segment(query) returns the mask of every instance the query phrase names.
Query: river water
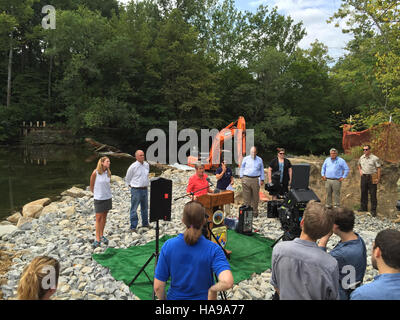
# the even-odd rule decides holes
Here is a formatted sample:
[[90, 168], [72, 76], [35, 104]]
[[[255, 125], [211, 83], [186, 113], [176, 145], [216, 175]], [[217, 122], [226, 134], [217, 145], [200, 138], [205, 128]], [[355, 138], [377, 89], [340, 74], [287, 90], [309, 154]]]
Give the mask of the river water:
[[[0, 146], [0, 221], [5, 219], [14, 212], [21, 211], [23, 205], [35, 200], [47, 197], [54, 201], [60, 198], [60, 193], [74, 186], [85, 189], [89, 184], [90, 176], [92, 172], [96, 167], [99, 155], [95, 153], [86, 145], [20, 145], [9, 147]], [[118, 158], [110, 157], [112, 174], [124, 177], [129, 166], [134, 160], [126, 158]], [[150, 171], [158, 175], [162, 172], [152, 165]], [[268, 154], [264, 159], [264, 163], [268, 163], [273, 158], [272, 154]]]
[[[96, 167], [99, 156], [95, 153], [90, 151], [87, 146], [68, 146], [42, 145], [40, 146], [24, 146], [0, 147], [0, 221], [4, 219], [15, 211], [20, 211], [23, 205], [27, 203], [41, 198], [48, 197], [54, 201], [61, 195], [59, 194], [73, 186], [77, 186], [85, 189], [89, 184], [90, 176], [92, 172]], [[129, 166], [134, 160], [124, 158], [122, 159], [110, 157], [112, 174], [124, 177]]]

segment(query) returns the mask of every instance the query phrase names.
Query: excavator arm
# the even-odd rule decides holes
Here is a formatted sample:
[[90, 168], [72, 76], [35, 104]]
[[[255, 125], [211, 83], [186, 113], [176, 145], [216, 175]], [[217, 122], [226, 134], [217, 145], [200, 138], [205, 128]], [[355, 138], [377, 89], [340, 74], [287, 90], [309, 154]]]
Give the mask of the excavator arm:
[[[208, 157], [208, 162], [204, 164], [206, 170], [210, 170], [218, 167], [220, 163], [222, 151], [223, 151], [224, 142], [227, 142], [232, 139], [236, 145], [233, 145], [233, 151], [236, 152], [236, 158], [240, 167], [243, 158], [246, 154], [246, 125], [244, 117], [240, 116], [236, 121], [231, 123], [226, 127], [219, 132], [215, 137], [212, 143]], [[189, 156], [188, 161], [188, 165], [194, 167], [194, 164], [199, 160], [197, 157]], [[236, 139], [233, 138], [237, 135]]]

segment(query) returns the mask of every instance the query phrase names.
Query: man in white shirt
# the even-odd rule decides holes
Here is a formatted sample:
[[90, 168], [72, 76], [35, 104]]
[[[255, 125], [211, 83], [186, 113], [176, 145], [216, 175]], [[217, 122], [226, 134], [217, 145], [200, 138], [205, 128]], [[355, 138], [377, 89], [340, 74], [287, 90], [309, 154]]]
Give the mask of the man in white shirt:
[[141, 212], [142, 224], [143, 227], [150, 227], [148, 220], [148, 197], [149, 175], [149, 164], [145, 160], [145, 156], [143, 150], [136, 150], [135, 155], [136, 161], [128, 168], [127, 173], [125, 179], [126, 184], [131, 188], [131, 198], [130, 221], [130, 231], [135, 232], [138, 225], [138, 220], [137, 209], [140, 203], [141, 208]]

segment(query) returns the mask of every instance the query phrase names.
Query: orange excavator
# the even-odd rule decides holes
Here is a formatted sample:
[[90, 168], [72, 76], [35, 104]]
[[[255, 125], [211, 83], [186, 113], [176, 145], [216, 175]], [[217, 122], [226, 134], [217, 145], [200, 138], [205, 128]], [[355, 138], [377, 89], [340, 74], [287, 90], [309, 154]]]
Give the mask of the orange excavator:
[[[237, 135], [236, 144], [233, 148], [233, 152], [236, 152], [239, 168], [243, 158], [246, 154], [246, 126], [244, 117], [240, 116], [236, 121], [231, 123], [217, 134], [214, 139], [208, 155], [208, 161], [204, 164], [205, 170], [210, 170], [215, 169], [219, 166], [224, 143], [232, 139]], [[188, 166], [194, 167], [195, 163], [200, 160], [198, 157], [190, 156], [188, 158]]]
[[[233, 146], [233, 151], [237, 153], [238, 167], [240, 168], [243, 159], [246, 155], [246, 125], [244, 117], [240, 116], [236, 121], [231, 123], [217, 134], [214, 139], [208, 155], [208, 161], [204, 164], [205, 170], [209, 170], [216, 169], [219, 165], [221, 157], [222, 149], [224, 141], [228, 141], [234, 137], [238, 134], [236, 141], [236, 146]], [[200, 160], [198, 157], [190, 156], [188, 158], [188, 166], [194, 167], [196, 162]], [[260, 188], [259, 195], [260, 201], [264, 202], [270, 200]]]

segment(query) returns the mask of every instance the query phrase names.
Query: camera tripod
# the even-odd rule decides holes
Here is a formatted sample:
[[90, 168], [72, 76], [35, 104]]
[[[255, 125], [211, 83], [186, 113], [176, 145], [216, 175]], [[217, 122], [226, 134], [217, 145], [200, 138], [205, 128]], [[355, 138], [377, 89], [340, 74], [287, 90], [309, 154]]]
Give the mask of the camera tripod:
[[[156, 245], [155, 250], [146, 262], [132, 280], [128, 285], [128, 287], [131, 287], [136, 280], [140, 275], [143, 271], [153, 288], [153, 286], [155, 286], [153, 282], [150, 278], [146, 272], [145, 269], [150, 262], [151, 262], [154, 257], [155, 259], [155, 265], [154, 269], [156, 268], [158, 260], [159, 254], [159, 220], [157, 220], [156, 223]], [[152, 298], [154, 301], [155, 299], [155, 294], [154, 289], [153, 289]]]

